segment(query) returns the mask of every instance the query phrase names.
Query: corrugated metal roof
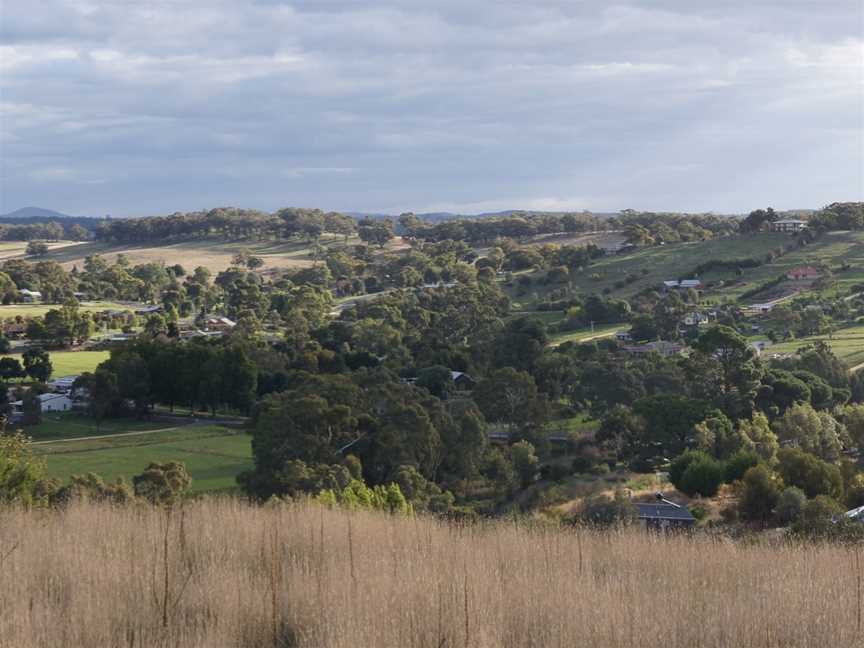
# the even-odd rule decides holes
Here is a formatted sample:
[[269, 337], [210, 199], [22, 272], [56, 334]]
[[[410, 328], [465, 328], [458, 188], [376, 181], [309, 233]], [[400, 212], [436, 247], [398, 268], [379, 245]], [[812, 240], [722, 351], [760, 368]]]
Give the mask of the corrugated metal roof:
[[663, 519], [687, 521], [695, 521], [695, 519], [685, 506], [678, 507], [672, 504], [656, 503], [634, 503], [639, 513], [639, 519]]

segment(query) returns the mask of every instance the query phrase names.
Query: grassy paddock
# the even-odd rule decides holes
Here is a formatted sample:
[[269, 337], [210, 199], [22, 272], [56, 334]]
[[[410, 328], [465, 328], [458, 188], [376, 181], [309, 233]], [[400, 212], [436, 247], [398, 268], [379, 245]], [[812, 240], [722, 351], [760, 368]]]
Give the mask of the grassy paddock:
[[[34, 317], [43, 316], [50, 310], [56, 310], [61, 308], [62, 304], [46, 304], [36, 303], [34, 304], [20, 304], [0, 305], [0, 319], [6, 319], [13, 318], [17, 316], [26, 317]], [[98, 301], [90, 302], [84, 301], [79, 306], [79, 310], [83, 312], [99, 312], [107, 310], [134, 310], [134, 307], [113, 302], [102, 302]]]
[[[687, 278], [696, 266], [711, 259], [728, 260], [754, 257], [762, 259], [775, 248], [794, 244], [795, 240], [787, 234], [762, 233], [722, 238], [696, 243], [678, 243], [641, 249], [634, 253], [621, 256], [611, 255], [594, 262], [574, 278], [575, 287], [579, 293], [599, 293], [605, 288], [613, 289], [616, 282], [631, 276], [636, 279], [623, 288], [614, 290], [613, 296], [626, 297], [646, 287], [658, 287], [663, 280]], [[823, 261], [836, 268], [843, 262], [852, 264], [852, 270], [835, 275], [841, 287], [847, 287], [862, 280], [864, 264], [864, 232], [828, 232], [813, 244], [790, 252], [770, 263], [754, 268], [746, 268], [740, 282], [709, 296], [736, 299], [744, 292], [802, 265]], [[736, 273], [731, 270], [708, 272], [701, 277], [705, 282], [736, 279]], [[542, 286], [533, 289], [542, 291]]]
[[7, 510], [0, 513], [3, 586], [0, 590], [0, 635], [6, 645], [27, 648], [127, 646], [183, 646], [187, 648], [259, 648], [290, 645], [297, 648], [554, 647], [591, 646], [610, 648], [641, 646], [728, 648], [733, 646], [811, 648], [859, 646], [856, 550], [834, 546], [739, 544], [700, 537], [663, 537], [634, 530], [610, 533], [523, 527], [504, 522], [474, 527], [451, 525], [425, 518], [407, 519], [368, 513], [348, 513], [304, 505], [256, 508], [231, 499], [193, 502], [172, 515], [154, 508], [75, 505], [63, 512], [47, 513]]
[[864, 325], [839, 329], [830, 335], [820, 335], [802, 338], [793, 341], [771, 346], [766, 349], [766, 353], [793, 353], [799, 348], [817, 341], [824, 341], [831, 347], [835, 355], [851, 367], [864, 362]]
[[[247, 250], [265, 260], [264, 270], [304, 267], [311, 266], [314, 262], [311, 245], [307, 242], [299, 240], [277, 241], [258, 241], [205, 239], [179, 242], [153, 242], [149, 244], [138, 245], [91, 242], [64, 249], [53, 250], [46, 258], [56, 261], [69, 271], [76, 264], [80, 269], [86, 256], [96, 254], [104, 256], [109, 262], [113, 262], [118, 254], [125, 254], [133, 265], [152, 262], [168, 265], [180, 264], [190, 273], [198, 266], [203, 266], [216, 273], [229, 267], [233, 256], [242, 250]], [[340, 248], [346, 244], [343, 236], [324, 235], [319, 242], [326, 248]], [[360, 242], [357, 237], [349, 238], [349, 244]]]
[[[205, 426], [183, 427], [167, 431], [136, 435], [40, 444], [34, 447], [46, 459], [49, 476], [64, 480], [75, 474], [94, 472], [110, 480], [120, 477], [128, 478], [140, 473], [150, 462], [183, 461], [193, 479], [192, 490], [197, 492], [233, 489], [236, 485], [236, 475], [252, 467], [250, 436], [222, 426]], [[133, 425], [122, 431], [142, 431]]]
[[[94, 371], [100, 363], [108, 359], [110, 355], [110, 351], [52, 351], [50, 356], [53, 367], [52, 377], [56, 378], [69, 375], [74, 375], [86, 372], [90, 372]], [[9, 354], [3, 357], [12, 357], [17, 359], [23, 363], [22, 354]]]
[[617, 332], [629, 330], [630, 324], [612, 324], [610, 325], [598, 325], [593, 328], [587, 328], [555, 334], [550, 337], [550, 342], [552, 346], [558, 346], [566, 342], [574, 342], [579, 343], [606, 338], [613, 337]]
[[36, 441], [45, 441], [76, 438], [97, 435], [106, 435], [145, 430], [151, 430], [170, 427], [169, 423], [154, 421], [143, 421], [135, 419], [105, 419], [98, 427], [94, 419], [80, 412], [44, 412], [41, 423], [23, 428], [25, 433]]

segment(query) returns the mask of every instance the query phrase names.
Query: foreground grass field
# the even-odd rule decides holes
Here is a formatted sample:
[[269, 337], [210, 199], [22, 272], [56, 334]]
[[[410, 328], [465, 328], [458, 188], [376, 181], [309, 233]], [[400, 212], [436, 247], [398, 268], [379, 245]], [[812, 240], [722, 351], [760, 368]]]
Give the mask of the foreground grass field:
[[[52, 351], [50, 356], [53, 367], [52, 377], [56, 378], [69, 375], [76, 375], [85, 372], [91, 372], [95, 370], [99, 364], [109, 358], [111, 352], [105, 351]], [[11, 357], [23, 362], [21, 354], [10, 354], [2, 357]]]
[[637, 530], [608, 533], [520, 526], [510, 522], [465, 527], [424, 518], [399, 518], [369, 513], [349, 513], [306, 505], [255, 508], [232, 499], [192, 502], [173, 514], [153, 508], [75, 505], [63, 512], [47, 513], [7, 510], [0, 513], [0, 556], [3, 560], [0, 594], [0, 643], [18, 648], [180, 646], [187, 648], [465, 648], [632, 648], [639, 645], [672, 648], [850, 648], [861, 645], [858, 553], [855, 548], [756, 543], [739, 544], [702, 537], [650, 535]]
[[[75, 474], [94, 472], [110, 480], [120, 477], [130, 478], [140, 473], [150, 462], [183, 461], [193, 479], [192, 490], [198, 492], [234, 489], [236, 475], [252, 466], [250, 436], [236, 430], [214, 425], [197, 425], [150, 433], [83, 440], [72, 440], [37, 444], [36, 451], [46, 459], [49, 476], [64, 480]], [[122, 431], [139, 431], [148, 429], [133, 425]]]

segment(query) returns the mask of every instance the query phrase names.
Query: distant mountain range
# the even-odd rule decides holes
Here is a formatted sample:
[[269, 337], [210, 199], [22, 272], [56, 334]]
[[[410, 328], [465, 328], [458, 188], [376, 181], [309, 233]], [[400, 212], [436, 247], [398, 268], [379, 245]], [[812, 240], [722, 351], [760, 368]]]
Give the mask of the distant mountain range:
[[5, 214], [0, 214], [0, 219], [24, 219], [28, 220], [39, 219], [60, 219], [83, 218], [79, 216], [73, 216], [52, 210], [33, 206], [21, 208]]

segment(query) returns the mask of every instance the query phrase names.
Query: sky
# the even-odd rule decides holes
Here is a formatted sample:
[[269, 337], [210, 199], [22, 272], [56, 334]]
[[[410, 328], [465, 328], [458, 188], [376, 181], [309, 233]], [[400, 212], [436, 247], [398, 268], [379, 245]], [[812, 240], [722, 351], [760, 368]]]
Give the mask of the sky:
[[232, 205], [271, 211], [286, 206], [388, 213], [440, 211], [467, 213], [513, 209], [614, 211], [624, 209], [743, 212], [762, 207], [815, 209], [831, 202], [864, 199], [864, 4], [857, 0], [650, 0], [623, 2], [592, 0], [368, 0], [362, 3], [339, 0], [0, 0], [0, 213], [33, 204], [77, 215], [142, 216]]

